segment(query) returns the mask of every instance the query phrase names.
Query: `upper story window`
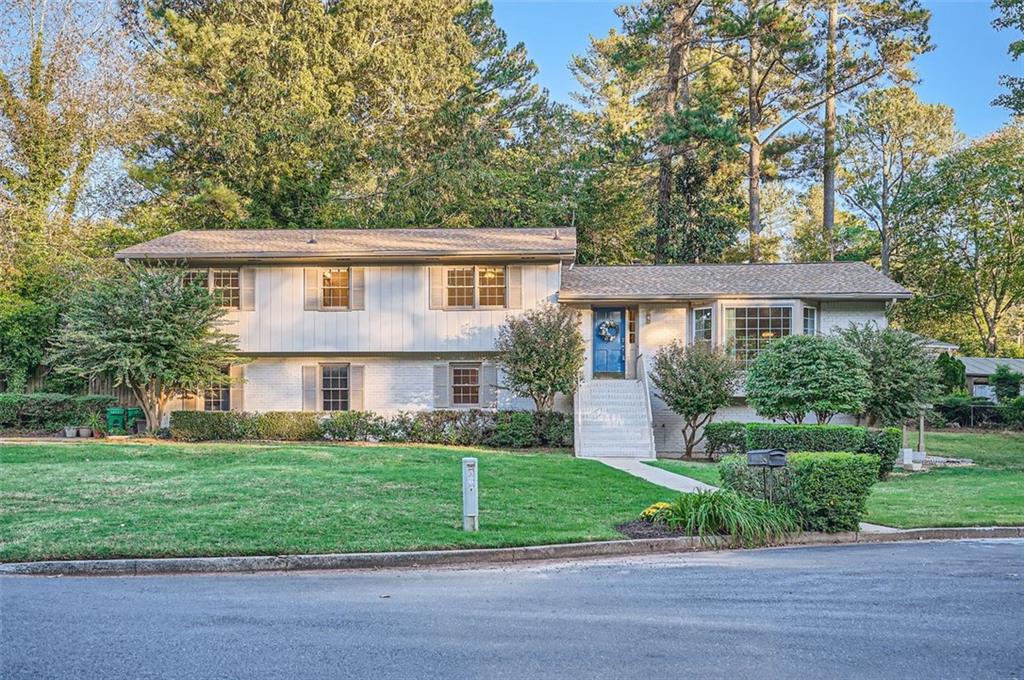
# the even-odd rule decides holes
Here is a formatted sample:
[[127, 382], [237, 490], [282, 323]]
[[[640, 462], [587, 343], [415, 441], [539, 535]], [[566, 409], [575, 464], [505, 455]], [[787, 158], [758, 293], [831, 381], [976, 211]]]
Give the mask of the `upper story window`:
[[817, 308], [805, 306], [803, 309], [803, 335], [817, 335]]
[[445, 269], [444, 283], [445, 287], [444, 294], [445, 306], [451, 308], [484, 308], [488, 307], [499, 308], [506, 306], [506, 269], [502, 266], [454, 266]]
[[713, 344], [713, 308], [708, 307], [694, 309], [693, 314], [693, 343], [701, 342], [709, 344]]
[[326, 269], [322, 270], [321, 293], [321, 307], [331, 309], [344, 309], [349, 307], [350, 274], [348, 268], [341, 269]]
[[725, 338], [730, 350], [743, 367], [748, 367], [756, 358], [762, 349], [776, 338], [790, 335], [792, 331], [792, 306], [753, 306], [729, 308], [725, 309]]
[[480, 406], [480, 364], [451, 364], [451, 403], [455, 406]]
[[350, 394], [349, 389], [349, 367], [345, 364], [326, 364], [320, 366], [321, 390], [321, 411], [349, 411]]
[[241, 286], [240, 273], [238, 269], [192, 269], [185, 272], [183, 280], [186, 285], [201, 285], [211, 292], [217, 299], [221, 307], [232, 309], [240, 309], [241, 297]]

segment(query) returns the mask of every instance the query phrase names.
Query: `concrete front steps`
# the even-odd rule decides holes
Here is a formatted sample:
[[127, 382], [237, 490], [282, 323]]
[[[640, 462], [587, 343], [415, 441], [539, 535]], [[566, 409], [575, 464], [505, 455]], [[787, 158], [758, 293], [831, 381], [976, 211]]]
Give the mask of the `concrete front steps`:
[[655, 455], [650, 404], [646, 386], [639, 380], [607, 379], [585, 381], [578, 387], [574, 412], [576, 432], [576, 455], [580, 457], [597, 458], [631, 458], [654, 459]]

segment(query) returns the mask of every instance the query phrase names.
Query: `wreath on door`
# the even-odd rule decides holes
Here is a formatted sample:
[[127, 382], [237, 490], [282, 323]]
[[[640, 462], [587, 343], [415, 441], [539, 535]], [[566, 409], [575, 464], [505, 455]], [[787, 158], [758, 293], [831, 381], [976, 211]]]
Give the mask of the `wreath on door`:
[[615, 321], [605, 320], [598, 325], [597, 330], [599, 337], [606, 342], [612, 342], [616, 340], [620, 331], [619, 323]]

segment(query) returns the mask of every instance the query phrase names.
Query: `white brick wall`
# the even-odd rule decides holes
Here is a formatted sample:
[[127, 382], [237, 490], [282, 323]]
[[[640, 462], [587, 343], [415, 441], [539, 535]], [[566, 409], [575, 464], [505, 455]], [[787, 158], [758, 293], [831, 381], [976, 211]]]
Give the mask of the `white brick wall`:
[[820, 329], [822, 333], [828, 334], [833, 332], [837, 329], [844, 329], [852, 323], [863, 324], [874, 321], [880, 328], [884, 328], [888, 325], [885, 313], [886, 302], [882, 301], [823, 301], [820, 305]]

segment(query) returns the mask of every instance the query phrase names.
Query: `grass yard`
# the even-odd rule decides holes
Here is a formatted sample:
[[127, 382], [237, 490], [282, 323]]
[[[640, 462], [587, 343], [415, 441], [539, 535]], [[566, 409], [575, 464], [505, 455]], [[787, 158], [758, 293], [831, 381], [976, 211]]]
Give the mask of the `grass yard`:
[[647, 462], [647, 464], [694, 479], [715, 486], [719, 486], [721, 482], [716, 463], [706, 462], [687, 461], [666, 459]]
[[1024, 525], [1024, 433], [932, 432], [926, 434], [926, 447], [931, 454], [974, 459], [977, 465], [971, 468], [938, 468], [925, 473], [894, 472], [889, 479], [876, 485], [869, 499], [867, 521], [904, 528], [962, 526]]
[[[633, 519], [650, 503], [671, 498], [671, 492], [590, 460], [575, 459], [566, 453], [517, 453], [421, 446], [382, 446], [207, 444], [0, 444], [0, 561], [87, 558], [315, 553], [524, 545], [622, 538], [614, 526]], [[461, 532], [461, 457], [474, 454], [480, 461], [481, 532]]]

